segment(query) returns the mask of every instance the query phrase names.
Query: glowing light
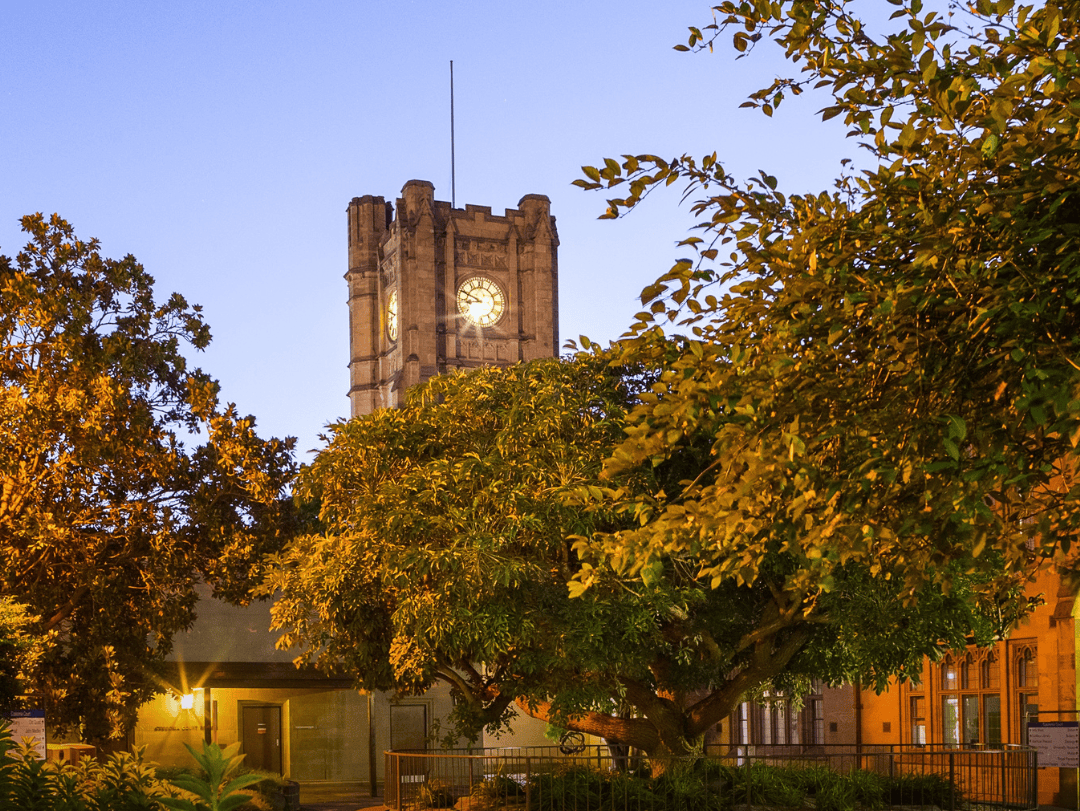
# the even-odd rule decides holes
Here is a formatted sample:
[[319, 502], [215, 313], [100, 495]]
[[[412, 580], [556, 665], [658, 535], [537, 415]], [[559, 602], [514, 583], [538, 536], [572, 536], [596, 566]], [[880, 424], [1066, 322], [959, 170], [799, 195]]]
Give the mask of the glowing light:
[[180, 703], [181, 709], [188, 710], [192, 709], [194, 705], [194, 694], [189, 693], [181, 696]]
[[478, 322], [483, 320], [493, 311], [493, 301], [489, 299], [486, 301], [478, 301], [470, 303], [469, 308], [469, 314], [471, 319]]

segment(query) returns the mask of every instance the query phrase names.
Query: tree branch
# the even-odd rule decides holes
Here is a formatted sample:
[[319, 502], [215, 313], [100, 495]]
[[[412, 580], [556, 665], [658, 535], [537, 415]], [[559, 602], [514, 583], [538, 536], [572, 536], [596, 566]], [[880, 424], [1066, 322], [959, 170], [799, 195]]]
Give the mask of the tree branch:
[[43, 625], [43, 630], [47, 632], [52, 630], [68, 617], [74, 610], [89, 591], [89, 586], [85, 585], [78, 587], [71, 598]]
[[656, 730], [646, 719], [622, 718], [592, 711], [581, 712], [568, 718], [553, 719], [552, 706], [550, 702], [517, 697], [516, 702], [517, 706], [528, 715], [546, 722], [564, 725], [571, 730], [601, 737], [611, 742], [637, 747], [649, 751], [655, 749], [660, 740]]

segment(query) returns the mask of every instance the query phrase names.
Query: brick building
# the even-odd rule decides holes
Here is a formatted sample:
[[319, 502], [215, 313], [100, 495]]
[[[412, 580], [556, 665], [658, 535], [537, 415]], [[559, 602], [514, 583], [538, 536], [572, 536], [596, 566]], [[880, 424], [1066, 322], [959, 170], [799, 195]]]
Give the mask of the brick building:
[[[743, 703], [726, 724], [721, 736], [725, 743], [812, 746], [836, 744], [873, 746], [893, 744], [998, 749], [1004, 746], [1028, 744], [1027, 727], [1031, 721], [1077, 721], [1077, 603], [1075, 589], [1052, 570], [1042, 570], [1027, 589], [1028, 597], [1041, 596], [1044, 603], [993, 647], [949, 653], [935, 663], [924, 659], [920, 683], [892, 684], [882, 695], [855, 685], [818, 689], [806, 699], [801, 710], [793, 711], [788, 701], [766, 704]], [[1077, 808], [1076, 771], [1067, 769], [1039, 768], [1039, 798], [1041, 803]]]

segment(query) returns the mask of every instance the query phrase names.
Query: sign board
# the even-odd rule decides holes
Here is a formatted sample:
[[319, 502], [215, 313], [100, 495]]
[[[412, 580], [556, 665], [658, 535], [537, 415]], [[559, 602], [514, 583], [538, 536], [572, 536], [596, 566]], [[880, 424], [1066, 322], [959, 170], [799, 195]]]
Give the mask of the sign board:
[[33, 749], [41, 760], [46, 759], [46, 745], [45, 714], [44, 710], [36, 709], [28, 710], [12, 710], [7, 717], [10, 721], [12, 738], [17, 744], [21, 744], [27, 739], [31, 739]]
[[1062, 722], [1029, 722], [1028, 727], [1028, 744], [1038, 750], [1038, 766], [1046, 767], [1080, 768], [1080, 725], [1077, 721]]

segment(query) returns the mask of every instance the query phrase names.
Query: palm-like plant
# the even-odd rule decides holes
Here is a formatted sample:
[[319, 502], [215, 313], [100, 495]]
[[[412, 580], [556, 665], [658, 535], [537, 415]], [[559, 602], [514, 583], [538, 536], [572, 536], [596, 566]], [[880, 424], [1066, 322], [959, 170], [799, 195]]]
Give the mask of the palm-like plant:
[[250, 800], [252, 796], [238, 790], [263, 780], [264, 776], [249, 773], [233, 777], [246, 755], [238, 754], [240, 746], [239, 741], [223, 749], [216, 744], [204, 743], [202, 753], [198, 752], [189, 745], [185, 745], [206, 774], [205, 778], [189, 775], [183, 775], [170, 779], [170, 783], [178, 788], [196, 795], [200, 801], [175, 798], [160, 798], [159, 803], [174, 811], [232, 811]]

